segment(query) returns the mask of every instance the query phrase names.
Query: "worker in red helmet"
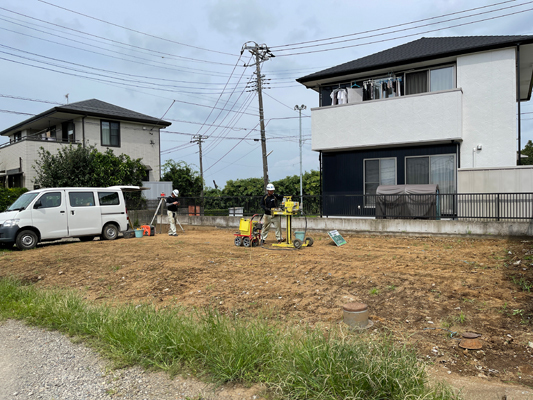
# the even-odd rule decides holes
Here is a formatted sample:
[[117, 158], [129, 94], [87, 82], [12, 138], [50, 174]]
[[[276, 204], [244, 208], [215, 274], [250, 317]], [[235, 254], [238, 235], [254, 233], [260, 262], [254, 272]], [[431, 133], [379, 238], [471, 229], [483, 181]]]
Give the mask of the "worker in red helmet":
[[167, 206], [167, 214], [169, 223], [169, 227], [168, 236], [179, 236], [176, 232], [176, 216], [178, 209], [179, 202], [177, 198], [179, 194], [179, 189], [174, 189], [170, 196], [166, 197], [165, 201]]
[[261, 244], [264, 244], [265, 240], [266, 240], [272, 223], [274, 223], [276, 230], [276, 238], [279, 244], [283, 241], [281, 230], [281, 215], [272, 215], [272, 209], [277, 208], [279, 203], [283, 200], [283, 196], [278, 194], [274, 194], [275, 188], [273, 184], [269, 183], [266, 188], [268, 193], [262, 198], [260, 205], [264, 211], [263, 220], [263, 226], [261, 234]]

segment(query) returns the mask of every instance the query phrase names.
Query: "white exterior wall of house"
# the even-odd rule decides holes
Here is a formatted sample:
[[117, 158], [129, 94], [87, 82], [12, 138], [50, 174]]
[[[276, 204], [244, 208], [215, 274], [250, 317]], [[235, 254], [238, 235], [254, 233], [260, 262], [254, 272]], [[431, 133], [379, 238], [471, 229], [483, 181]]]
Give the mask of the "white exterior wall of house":
[[[128, 155], [133, 159], [142, 158], [142, 163], [152, 169], [149, 174], [149, 181], [160, 181], [159, 134], [159, 128], [151, 129], [151, 125], [130, 122], [120, 121], [120, 147], [109, 147], [101, 145], [101, 120], [110, 121], [115, 121], [111, 119], [88, 117], [85, 120], [85, 140], [87, 145], [95, 145], [99, 151], [104, 152], [109, 148], [117, 155], [124, 153]], [[82, 140], [81, 119], [80, 120], [80, 128], [76, 123], [76, 138]]]
[[312, 149], [318, 151], [359, 149], [366, 148], [437, 143], [452, 140], [462, 140], [460, 166], [464, 168], [479, 167], [500, 167], [516, 165], [517, 138], [516, 117], [516, 83], [515, 48], [510, 48], [459, 56], [456, 63], [457, 89], [349, 104], [312, 108]]
[[[516, 166], [517, 138], [517, 124], [515, 48], [498, 50], [478, 53], [457, 57], [457, 86], [463, 89], [463, 142], [461, 148], [461, 168]], [[481, 144], [481, 150], [476, 149]]]
[[[110, 147], [115, 155], [126, 154], [133, 159], [141, 158], [144, 165], [152, 169], [149, 173], [149, 181], [160, 181], [159, 140], [159, 127], [152, 130], [153, 135], [149, 133], [151, 128], [149, 125], [120, 121], [120, 147]], [[29, 189], [33, 189], [36, 176], [34, 168], [35, 162], [38, 158], [38, 151], [41, 147], [55, 154], [62, 146], [68, 146], [68, 144], [47, 140], [23, 140], [0, 149], [0, 170], [16, 169], [22, 166], [23, 178], [23, 186]], [[105, 152], [108, 146], [101, 146], [100, 127], [100, 118], [86, 117], [83, 125], [81, 117], [74, 119], [75, 129], [75, 139], [81, 143], [84, 135], [86, 145], [95, 145], [99, 151]], [[62, 136], [61, 123], [56, 128], [56, 135], [59, 141]], [[20, 133], [23, 139], [28, 135], [28, 131], [24, 130]]]
[[321, 107], [312, 109], [312, 149], [316, 151], [342, 149], [429, 143], [462, 139], [462, 93], [460, 89], [452, 90], [419, 94], [350, 104]]

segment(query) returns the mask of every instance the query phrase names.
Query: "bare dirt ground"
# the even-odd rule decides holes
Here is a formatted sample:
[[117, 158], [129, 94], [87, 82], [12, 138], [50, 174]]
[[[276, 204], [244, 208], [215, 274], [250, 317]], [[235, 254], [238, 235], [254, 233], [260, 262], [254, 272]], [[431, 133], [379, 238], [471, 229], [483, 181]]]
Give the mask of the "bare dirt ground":
[[[467, 237], [411, 237], [343, 234], [348, 244], [337, 247], [325, 232], [307, 232], [314, 240], [314, 246], [298, 250], [273, 250], [270, 239], [263, 247], [244, 248], [234, 246], [233, 230], [187, 226], [176, 238], [165, 234], [149, 237], [103, 241], [42, 244], [35, 250], [0, 253], [0, 276], [16, 276], [33, 282], [40, 287], [77, 288], [87, 299], [98, 302], [153, 302], [162, 307], [177, 304], [194, 307], [213, 306], [222, 311], [249, 315], [264, 311], [274, 312], [290, 323], [343, 323], [342, 305], [351, 302], [361, 302], [368, 305], [374, 330], [391, 333], [399, 341], [416, 344], [420, 358], [445, 375], [480, 378], [488, 382], [503, 382], [520, 384], [531, 393], [533, 386], [533, 294], [528, 291], [533, 283], [533, 240], [515, 239], [479, 239]], [[466, 350], [458, 346], [463, 332], [481, 333], [482, 350]]]

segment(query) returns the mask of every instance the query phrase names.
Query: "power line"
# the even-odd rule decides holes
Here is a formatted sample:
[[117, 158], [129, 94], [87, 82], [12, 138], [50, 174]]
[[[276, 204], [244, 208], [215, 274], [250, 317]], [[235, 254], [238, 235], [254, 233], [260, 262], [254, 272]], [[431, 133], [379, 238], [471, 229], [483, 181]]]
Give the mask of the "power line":
[[279, 57], [309, 54], [330, 51], [343, 49], [356, 47], [384, 42], [416, 36], [437, 31], [459, 27], [478, 23], [492, 20], [509, 16], [523, 13], [528, 12], [533, 10], [533, 8], [529, 8], [524, 10], [483, 19], [460, 24], [453, 25], [449, 26], [425, 31], [401, 36], [363, 43], [326, 49], [295, 53], [277, 55]]
[[379, 36], [388, 35], [409, 30], [417, 29], [428, 26], [440, 24], [456, 20], [460, 20], [466, 18], [495, 12], [500, 11], [506, 9], [515, 8], [527, 4], [533, 3], [533, 1], [529, 1], [527, 2], [498, 9], [487, 11], [466, 16], [461, 17], [453, 18], [447, 20], [430, 23], [413, 27], [396, 30], [388, 32], [365, 36], [360, 37], [356, 38], [337, 41], [327, 43], [296, 47], [277, 50], [280, 51], [285, 51], [306, 48], [322, 46], [358, 40], [366, 39]]
[[[117, 82], [108, 81], [104, 79], [97, 78], [85, 76], [69, 73], [64, 71], [60, 71], [44, 67], [37, 66], [18, 61], [11, 60], [0, 56], [0, 60], [11, 62], [22, 65], [29, 66], [35, 68], [46, 70], [62, 74], [91, 80], [106, 83], [124, 85], [123, 83]], [[176, 100], [176, 102], [209, 108], [212, 108], [212, 106], [180, 100]], [[127, 88], [136, 87], [154, 90], [163, 90], [161, 89], [145, 87], [137, 85], [127, 85]], [[219, 109], [225, 110], [231, 112], [235, 112], [231, 109], [224, 109], [216, 107], [214, 108]], [[257, 116], [257, 114], [247, 113], [243, 113], [248, 115]], [[170, 89], [166, 91], [172, 92]]]
[[328, 38], [299, 42], [288, 44], [275, 46], [271, 46], [272, 49], [279, 49], [276, 51], [284, 51], [280, 48], [304, 44], [313, 43], [332, 40], [364, 34], [368, 33], [381, 31], [412, 24], [431, 20], [448, 16], [455, 15], [467, 12], [485, 8], [491, 7], [516, 1], [517, 0], [508, 0], [506, 1], [492, 4], [460, 11], [427, 18], [385, 27], [344, 35], [336, 36]]
[[131, 47], [137, 49], [139, 49], [161, 55], [174, 57], [185, 60], [195, 62], [199, 62], [212, 64], [225, 65], [231, 66], [232, 64], [216, 62], [205, 60], [198, 59], [171, 54], [149, 49], [145, 49], [141, 47], [126, 43], [123, 43], [115, 40], [85, 32], [53, 23], [49, 21], [46, 21], [33, 17], [14, 11], [7, 9], [1, 6], [0, 9], [9, 12], [34, 20], [36, 20], [48, 24], [59, 27], [93, 37], [104, 40], [110, 42], [114, 44], [118, 44]]
[[[78, 47], [63, 43], [56, 42], [48, 39], [37, 37], [29, 34], [11, 30], [6, 28], [0, 27], [0, 29], [20, 35], [26, 36], [35, 39], [82, 51], [124, 61], [135, 63], [141, 65], [145, 65], [173, 71], [188, 73], [192, 73], [196, 71], [201, 71], [205, 75], [216, 76], [220, 77], [226, 75], [210, 71], [185, 67], [177, 67], [167, 63], [151, 60], [136, 56], [132, 56], [125, 54], [117, 53], [125, 56], [135, 58], [136, 60], [118, 57]], [[110, 50], [82, 42], [77, 42], [87, 46], [94, 47], [106, 51], [110, 51], [117, 54], [116, 50]], [[143, 60], [154, 64], [145, 63], [137, 60]], [[190, 68], [190, 71], [186, 70]]]
[[[205, 85], [205, 82], [199, 82], [169, 79], [140, 75], [130, 74], [122, 72], [93, 67], [88, 65], [76, 63], [72, 62], [27, 51], [1, 44], [0, 46], [11, 50], [16, 51], [27, 54], [71, 65], [79, 66], [85, 68], [98, 71], [121, 75], [130, 77], [148, 79], [157, 80], [165, 82], [171, 82], [202, 85]], [[211, 90], [208, 88], [204, 88], [196, 86], [176, 86], [176, 87], [200, 90]], [[227, 83], [222, 83], [210, 82], [208, 86], [226, 85]], [[288, 81], [293, 81], [291, 78], [287, 78]], [[229, 79], [232, 79], [231, 75]], [[237, 81], [237, 86], [239, 83]]]
[[169, 39], [157, 36], [144, 32], [136, 30], [123, 26], [107, 21], [88, 15], [72, 10], [62, 7], [52, 3], [47, 2], [43, 0], [38, 0], [38, 1], [64, 10], [70, 12], [101, 22], [124, 29], [150, 37], [162, 40], [184, 46], [197, 49], [211, 52], [220, 54], [233, 56], [237, 56], [237, 54], [232, 54], [210, 49], [200, 47], [179, 42]]

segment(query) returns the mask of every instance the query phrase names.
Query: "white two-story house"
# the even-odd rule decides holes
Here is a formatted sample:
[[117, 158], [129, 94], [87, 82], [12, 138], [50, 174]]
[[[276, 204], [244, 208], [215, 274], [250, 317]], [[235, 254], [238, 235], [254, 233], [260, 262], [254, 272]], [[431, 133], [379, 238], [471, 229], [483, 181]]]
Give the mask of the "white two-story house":
[[[319, 94], [319, 107], [312, 109], [312, 149], [320, 153], [324, 195], [359, 194], [375, 194], [378, 185], [415, 184], [438, 184], [441, 193], [472, 192], [467, 180], [458, 179], [458, 172], [464, 170], [517, 168], [517, 155], [520, 148], [520, 102], [530, 100], [533, 81], [533, 36], [474, 36], [458, 37], [423, 38], [300, 78], [296, 80]], [[481, 190], [497, 192], [503, 183], [492, 180]], [[531, 182], [533, 182], [533, 170], [528, 170]]]
[[0, 185], [8, 187], [25, 187], [33, 190], [36, 173], [34, 167], [40, 147], [53, 153], [65, 145], [78, 144], [85, 146], [94, 145], [99, 151], [104, 152], [110, 147], [116, 155], [125, 154], [134, 159], [141, 158], [146, 168], [145, 181], [160, 181], [160, 129], [170, 125], [172, 123], [95, 99], [60, 106], [55, 107], [19, 123], [0, 132], [0, 135], [10, 138], [8, 142], [0, 146]]

